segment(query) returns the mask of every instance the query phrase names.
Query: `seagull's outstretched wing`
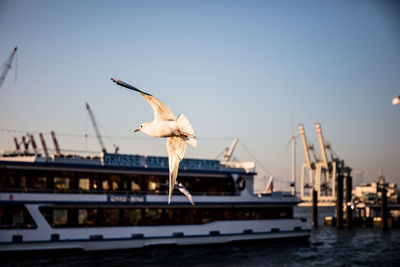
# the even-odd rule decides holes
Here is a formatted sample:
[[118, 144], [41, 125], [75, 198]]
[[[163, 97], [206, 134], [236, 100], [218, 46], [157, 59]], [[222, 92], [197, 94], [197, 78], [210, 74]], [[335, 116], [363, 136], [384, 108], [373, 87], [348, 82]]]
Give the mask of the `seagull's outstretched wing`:
[[111, 80], [119, 85], [124, 87], [135, 91], [140, 93], [143, 98], [150, 104], [153, 109], [154, 113], [154, 119], [157, 120], [176, 120], [176, 118], [172, 111], [161, 101], [152, 95], [142, 91], [133, 86], [130, 85], [122, 81], [115, 78], [111, 78]]
[[183, 159], [185, 152], [186, 148], [186, 144], [185, 142], [182, 138], [178, 137], [169, 137], [167, 141], [167, 147], [169, 158], [169, 192], [168, 203], [170, 203], [173, 190], [176, 182], [178, 171], [180, 161]]
[[193, 206], [195, 205], [193, 201], [192, 196], [190, 193], [182, 183], [180, 183], [177, 185], [176, 186], [179, 190], [182, 193], [188, 198], [190, 202]]

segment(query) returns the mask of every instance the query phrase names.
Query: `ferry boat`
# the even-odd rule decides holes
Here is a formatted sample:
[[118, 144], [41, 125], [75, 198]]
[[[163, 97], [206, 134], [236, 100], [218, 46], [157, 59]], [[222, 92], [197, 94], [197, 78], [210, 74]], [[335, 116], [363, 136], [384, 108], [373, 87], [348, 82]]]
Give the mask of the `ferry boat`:
[[189, 202], [188, 198], [177, 190], [173, 194], [171, 204], [167, 204], [168, 192], [168, 158], [164, 157], [104, 153], [96, 157], [52, 155], [53, 156], [5, 154], [0, 155], [0, 252], [13, 251], [68, 249], [79, 249], [87, 251], [140, 248], [153, 245], [196, 245], [248, 240], [291, 238], [307, 239], [312, 231], [306, 219], [293, 217], [293, 208], [300, 200], [296, 197], [277, 192], [260, 195], [253, 194], [253, 180], [256, 173], [254, 163], [193, 159], [184, 159], [180, 165], [178, 179], [193, 196], [194, 206]]

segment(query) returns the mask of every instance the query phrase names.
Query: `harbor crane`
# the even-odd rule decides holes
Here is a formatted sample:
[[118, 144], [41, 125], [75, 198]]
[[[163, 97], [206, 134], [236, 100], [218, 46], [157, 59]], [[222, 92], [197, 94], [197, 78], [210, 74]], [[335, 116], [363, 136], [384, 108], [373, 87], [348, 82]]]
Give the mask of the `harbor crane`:
[[10, 55], [7, 60], [4, 64], [2, 68], [4, 68], [3, 69], [0, 76], [0, 90], [1, 88], [3, 83], [8, 73], [8, 72], [11, 68], [12, 62], [15, 56], [17, 49], [17, 47], [16, 46]]
[[[343, 188], [343, 177], [350, 181], [346, 188], [350, 193], [351, 189], [351, 168], [346, 166], [343, 159], [341, 161], [333, 151], [330, 142], [325, 143], [320, 123], [315, 124], [321, 155], [322, 156], [318, 157], [312, 145], [307, 144], [307, 140], [304, 131], [304, 126], [300, 124], [299, 129], [302, 140], [305, 158], [302, 168], [301, 185], [301, 200], [306, 201], [311, 201], [312, 199], [311, 189], [317, 191], [317, 197], [319, 201], [332, 202], [337, 199], [337, 194], [342, 194]], [[313, 151], [315, 162], [310, 161], [309, 149]], [[308, 184], [305, 183], [306, 177], [306, 172], [308, 172]], [[330, 161], [328, 158], [328, 152], [330, 157]]]
[[96, 136], [97, 138], [103, 153], [107, 153], [106, 149], [98, 128], [94, 115], [88, 103], [89, 102], [85, 102], [85, 105], [88, 112], [94, 129], [96, 133]]
[[[333, 156], [333, 152], [330, 143], [325, 143], [324, 140], [320, 123], [315, 123], [321, 154], [321, 161], [316, 164], [316, 184], [315, 186], [318, 194], [318, 198], [322, 200], [327, 200], [327, 201], [335, 199], [336, 191], [335, 193], [336, 175], [337, 168], [335, 159]], [[328, 161], [326, 150], [329, 147], [331, 157], [331, 161]], [[321, 194], [323, 191], [324, 195], [322, 197]]]
[[229, 149], [227, 148], [225, 151], [224, 156], [224, 160], [228, 162], [229, 161], [230, 161], [235, 148], [239, 140], [237, 139], [239, 138], [235, 138], [232, 143]]
[[[312, 144], [308, 144], [307, 141], [303, 124], [299, 124], [299, 126], [298, 126], [300, 134], [303, 147], [304, 155], [305, 159], [303, 164], [302, 164], [300, 196], [302, 200], [308, 199], [311, 200], [311, 192], [314, 179], [315, 181], [316, 167], [316, 163], [320, 161], [319, 160], [314, 149], [314, 147]], [[311, 150], [314, 156], [315, 162], [312, 162], [310, 156], [309, 150], [310, 151]], [[306, 177], [308, 173], [308, 183], [306, 183]], [[307, 190], [310, 192], [305, 192], [305, 190]]]
[[[96, 133], [96, 136], [98, 140], [100, 146], [103, 153], [107, 153], [107, 151], [104, 144], [102, 137], [99, 130], [93, 113], [88, 103], [89, 102], [85, 102], [85, 105], [88, 112], [94, 129]], [[115, 148], [115, 153], [117, 153], [119, 149], [119, 147], [115, 145], [113, 145]]]

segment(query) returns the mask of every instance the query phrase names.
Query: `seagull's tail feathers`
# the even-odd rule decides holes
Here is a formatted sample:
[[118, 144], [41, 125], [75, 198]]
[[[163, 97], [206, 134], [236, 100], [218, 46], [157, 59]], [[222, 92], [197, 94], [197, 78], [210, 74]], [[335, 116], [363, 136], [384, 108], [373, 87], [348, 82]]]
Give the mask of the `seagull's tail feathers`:
[[185, 142], [189, 145], [194, 148], [197, 148], [197, 144], [198, 144], [197, 140], [195, 136], [195, 133], [191, 124], [187, 118], [182, 113], [178, 115], [177, 119], [177, 123], [180, 131], [188, 137], [183, 139], [185, 140]]
[[189, 138], [185, 138], [185, 142], [189, 145], [194, 148], [197, 148], [198, 142], [196, 138], [197, 137], [191, 137]]
[[173, 191], [176, 183], [180, 160], [181, 162], [183, 158], [186, 150], [186, 144], [184, 140], [182, 138], [178, 137], [169, 137], [167, 141], [167, 147], [169, 158], [169, 187], [168, 204], [170, 204]]

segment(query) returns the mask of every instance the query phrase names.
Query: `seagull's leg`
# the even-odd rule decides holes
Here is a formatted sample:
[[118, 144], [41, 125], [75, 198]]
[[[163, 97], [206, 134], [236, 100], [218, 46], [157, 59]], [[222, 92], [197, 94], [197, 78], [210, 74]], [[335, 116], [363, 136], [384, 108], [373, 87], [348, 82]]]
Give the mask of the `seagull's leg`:
[[188, 138], [188, 136], [183, 133], [179, 130], [178, 129], [178, 133], [181, 138], [184, 139]]

